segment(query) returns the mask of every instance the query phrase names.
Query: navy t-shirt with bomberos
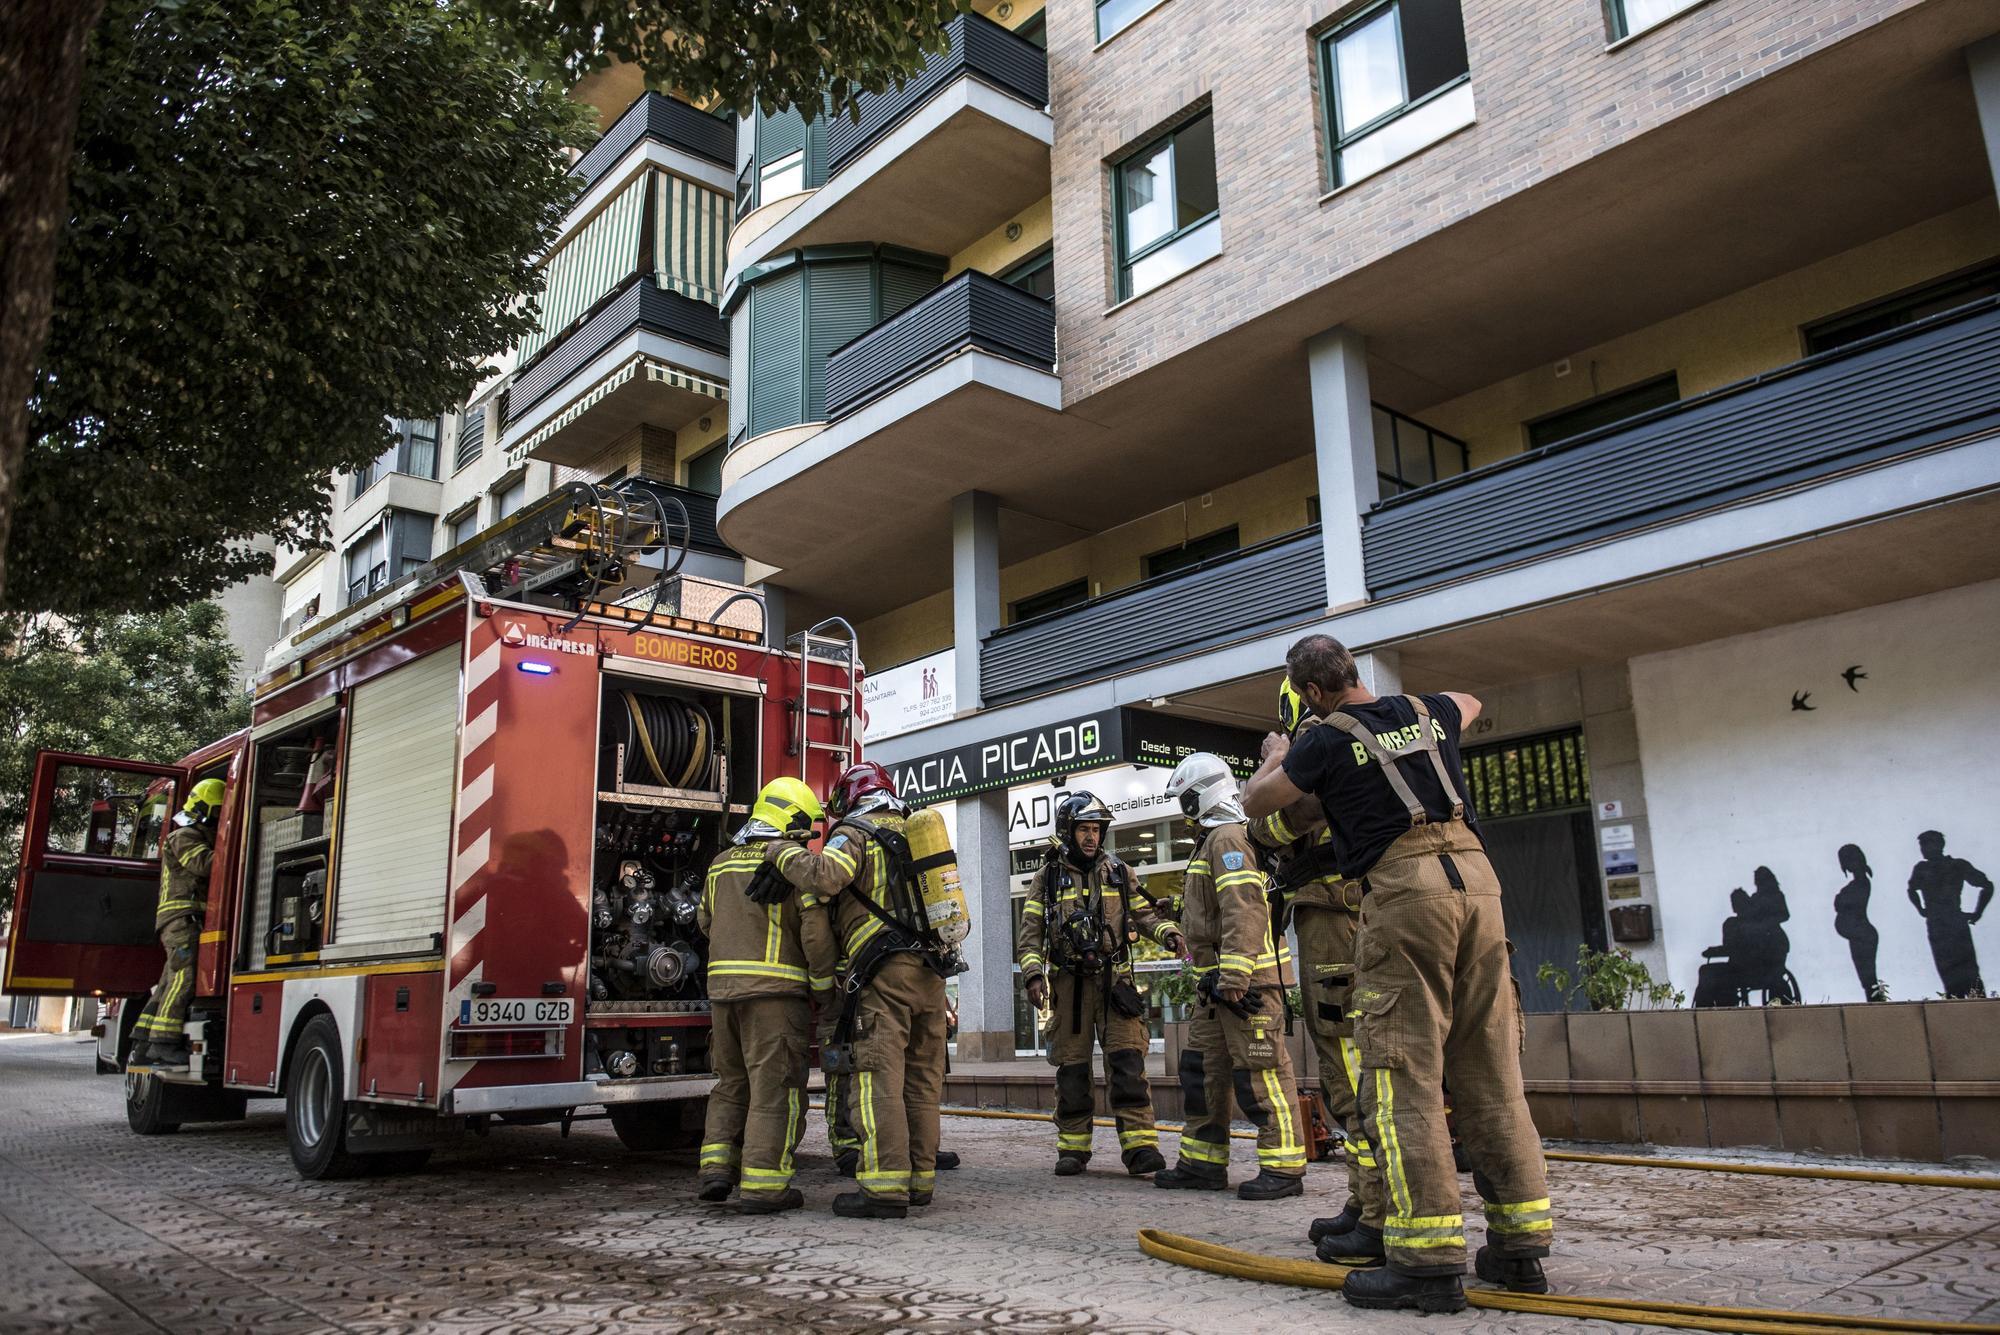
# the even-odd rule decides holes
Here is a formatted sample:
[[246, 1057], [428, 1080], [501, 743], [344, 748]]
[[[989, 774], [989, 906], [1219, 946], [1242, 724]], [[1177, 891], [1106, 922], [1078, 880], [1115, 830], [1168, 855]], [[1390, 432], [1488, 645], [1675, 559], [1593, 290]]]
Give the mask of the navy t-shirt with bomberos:
[[[1396, 838], [1412, 827], [1408, 808], [1352, 735], [1327, 723], [1305, 728], [1293, 743], [1282, 765], [1294, 787], [1318, 797], [1327, 817], [1340, 873], [1356, 879], [1373, 867]], [[1406, 739], [1398, 735], [1417, 723], [1417, 715], [1404, 696], [1388, 696], [1363, 704], [1348, 704], [1340, 710], [1375, 732], [1386, 749], [1393, 749]], [[1467, 793], [1460, 764], [1461, 713], [1456, 703], [1444, 695], [1422, 695], [1421, 699], [1431, 714], [1444, 764], [1461, 794]], [[1451, 817], [1452, 801], [1444, 792], [1429, 758], [1418, 753], [1399, 763], [1402, 775], [1432, 820], [1443, 821]], [[1467, 825], [1478, 831], [1468, 799], [1464, 817]]]

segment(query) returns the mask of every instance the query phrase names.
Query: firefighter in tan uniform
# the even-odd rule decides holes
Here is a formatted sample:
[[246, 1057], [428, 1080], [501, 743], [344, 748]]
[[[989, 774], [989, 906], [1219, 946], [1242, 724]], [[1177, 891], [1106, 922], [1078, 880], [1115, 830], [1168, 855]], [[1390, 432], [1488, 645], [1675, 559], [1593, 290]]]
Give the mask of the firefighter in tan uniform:
[[1015, 953], [1027, 997], [1037, 1009], [1052, 1003], [1051, 1061], [1056, 1067], [1057, 1176], [1081, 1175], [1091, 1157], [1095, 1106], [1091, 1066], [1092, 1047], [1101, 1042], [1110, 1107], [1117, 1124], [1122, 1160], [1129, 1174], [1140, 1177], [1164, 1169], [1145, 1062], [1149, 1044], [1144, 1003], [1134, 984], [1129, 945], [1135, 932], [1178, 955], [1186, 950], [1180, 929], [1142, 893], [1130, 868], [1101, 847], [1112, 816], [1096, 796], [1079, 790], [1062, 798], [1055, 813], [1059, 848], [1037, 875], [1026, 899]]
[[224, 799], [224, 781], [212, 778], [196, 782], [164, 843], [155, 929], [166, 957], [161, 977], [134, 1026], [134, 1049], [129, 1064], [142, 1066], [185, 1067], [191, 1059], [184, 1028], [194, 984], [194, 968], [214, 856], [215, 828]]
[[844, 772], [827, 799], [834, 822], [819, 853], [795, 846], [776, 855], [779, 869], [821, 911], [831, 911], [838, 952], [845, 960], [840, 1018], [821, 1056], [830, 1079], [852, 1076], [845, 1086], [853, 1095], [846, 1114], [861, 1137], [856, 1193], [837, 1195], [832, 1208], [843, 1217], [904, 1218], [910, 1205], [927, 1206], [933, 1198], [946, 1053], [945, 961], [931, 940], [902, 833], [909, 808], [897, 798], [891, 778], [881, 766], [863, 761]]
[[795, 1149], [804, 1128], [811, 1002], [831, 997], [836, 950], [825, 910], [809, 905], [779, 871], [777, 859], [799, 846], [823, 813], [812, 791], [797, 778], [781, 778], [765, 786], [734, 842], [710, 865], [697, 918], [710, 943], [707, 983], [713, 1017], [711, 1057], [717, 1081], [709, 1099], [698, 1168], [700, 1199], [720, 1202], [739, 1183], [738, 1212], [765, 1215], [801, 1207], [803, 1194], [792, 1185]]
[[1178, 764], [1165, 790], [1198, 832], [1198, 843], [1184, 873], [1183, 920], [1204, 1004], [1192, 1023], [1180, 1073], [1188, 1117], [1175, 1168], [1156, 1177], [1156, 1187], [1218, 1190], [1227, 1186], [1231, 1097], [1257, 1129], [1257, 1174], [1239, 1185], [1237, 1196], [1247, 1200], [1273, 1200], [1302, 1194], [1306, 1152], [1295, 1099], [1296, 1084], [1286, 1043], [1285, 950], [1274, 930], [1266, 884], [1242, 811], [1235, 778], [1221, 758], [1197, 751]]
[[[1297, 943], [1302, 1017], [1318, 1057], [1320, 1088], [1327, 1110], [1344, 1132], [1349, 1194], [1339, 1215], [1312, 1220], [1308, 1237], [1315, 1245], [1350, 1233], [1365, 1221], [1378, 1231], [1384, 1218], [1380, 1173], [1360, 1122], [1355, 1084], [1359, 1074], [1358, 1054], [1345, 1013], [1352, 982], [1360, 897], [1360, 884], [1341, 877], [1335, 864], [1331, 833], [1316, 799], [1308, 797], [1250, 823], [1251, 838], [1273, 854], [1275, 882]], [[1280, 728], [1289, 738], [1320, 721], [1305, 708], [1288, 680], [1280, 680]]]
[[1466, 801], [1459, 759], [1459, 733], [1481, 711], [1477, 699], [1459, 693], [1378, 698], [1361, 684], [1353, 656], [1328, 635], [1310, 635], [1295, 643], [1287, 657], [1288, 676], [1305, 704], [1324, 721], [1290, 741], [1275, 733], [1266, 739], [1264, 763], [1245, 796], [1253, 816], [1268, 815], [1310, 793], [1318, 797], [1332, 828], [1340, 873], [1363, 883], [1364, 894], [1351, 1007], [1361, 1066], [1359, 1101], [1364, 1127], [1382, 1170], [1389, 1205], [1382, 1236], [1388, 1265], [1350, 1272], [1342, 1294], [1357, 1307], [1462, 1311], [1466, 1240], [1442, 1092], [1447, 1081], [1485, 1209], [1486, 1241], [1475, 1257], [1479, 1278], [1523, 1292], [1547, 1291], [1540, 1261], [1549, 1251], [1553, 1228], [1542, 1147], [1526, 1105], [1519, 1063], [1522, 1030], [1502, 914], [1501, 891]]

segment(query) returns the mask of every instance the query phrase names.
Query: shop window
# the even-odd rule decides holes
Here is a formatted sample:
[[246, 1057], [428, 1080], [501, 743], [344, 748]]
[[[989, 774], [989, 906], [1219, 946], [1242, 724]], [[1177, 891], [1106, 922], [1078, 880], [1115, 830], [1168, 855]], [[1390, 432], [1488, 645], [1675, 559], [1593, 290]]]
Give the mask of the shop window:
[[1332, 185], [1344, 186], [1394, 164], [1474, 120], [1468, 59], [1459, 0], [1386, 0], [1337, 25], [1320, 39], [1321, 79]]
[[1942, 278], [1805, 326], [1802, 332], [1807, 355], [1819, 353], [1957, 308], [1964, 304], [2000, 293], [2000, 263], [1983, 265]]
[[1146, 559], [1147, 578], [1149, 579], [1187, 569], [1208, 560], [1235, 552], [1240, 548], [1239, 529], [1233, 526], [1188, 541], [1178, 546], [1151, 554]]
[[1115, 200], [1119, 267], [1117, 294], [1120, 301], [1140, 295], [1219, 253], [1221, 241], [1213, 116], [1206, 112], [1140, 149], [1115, 167]]
[[1010, 624], [1020, 622], [1075, 606], [1088, 600], [1089, 592], [1088, 581], [1082, 579], [1015, 601], [1010, 608]]
[[1662, 376], [1598, 396], [1566, 409], [1532, 420], [1526, 424], [1529, 448], [1537, 448], [1618, 423], [1641, 414], [1679, 401], [1677, 377], [1673, 372]]

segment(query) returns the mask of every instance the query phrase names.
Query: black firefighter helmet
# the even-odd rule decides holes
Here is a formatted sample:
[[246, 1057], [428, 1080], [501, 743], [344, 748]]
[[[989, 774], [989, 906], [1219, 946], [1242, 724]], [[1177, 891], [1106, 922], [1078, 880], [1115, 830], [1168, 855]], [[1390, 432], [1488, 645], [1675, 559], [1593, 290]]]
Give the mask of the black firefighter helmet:
[[[1111, 811], [1091, 792], [1080, 790], [1063, 795], [1057, 804], [1055, 816], [1055, 828], [1057, 839], [1066, 855], [1080, 863], [1086, 861], [1076, 845], [1076, 826], [1081, 823], [1096, 823], [1101, 825], [1101, 835], [1108, 835], [1112, 819]], [[1098, 852], [1090, 861], [1103, 854], [1103, 843], [1101, 839]]]

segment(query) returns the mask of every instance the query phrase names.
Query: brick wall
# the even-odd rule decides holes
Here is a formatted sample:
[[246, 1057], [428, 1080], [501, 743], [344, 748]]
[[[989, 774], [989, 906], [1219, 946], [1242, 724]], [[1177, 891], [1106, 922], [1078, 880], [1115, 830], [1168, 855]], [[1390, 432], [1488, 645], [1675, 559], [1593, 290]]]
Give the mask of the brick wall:
[[[1604, 15], [1598, 0], [1463, 0], [1477, 123], [1377, 175], [1327, 197], [1313, 33], [1358, 6], [1338, 0], [1168, 0], [1101, 47], [1094, 47], [1093, 7], [1084, 0], [1059, 0], [1049, 7], [1050, 73], [1056, 137], [1052, 160], [1057, 303], [1067, 404], [1318, 288], [1739, 87], [1908, 10], [1956, 0], [1712, 0], [1609, 52]], [[1224, 247], [1221, 259], [1110, 312], [1113, 262], [1107, 163], [1204, 98], [1213, 100]]]

